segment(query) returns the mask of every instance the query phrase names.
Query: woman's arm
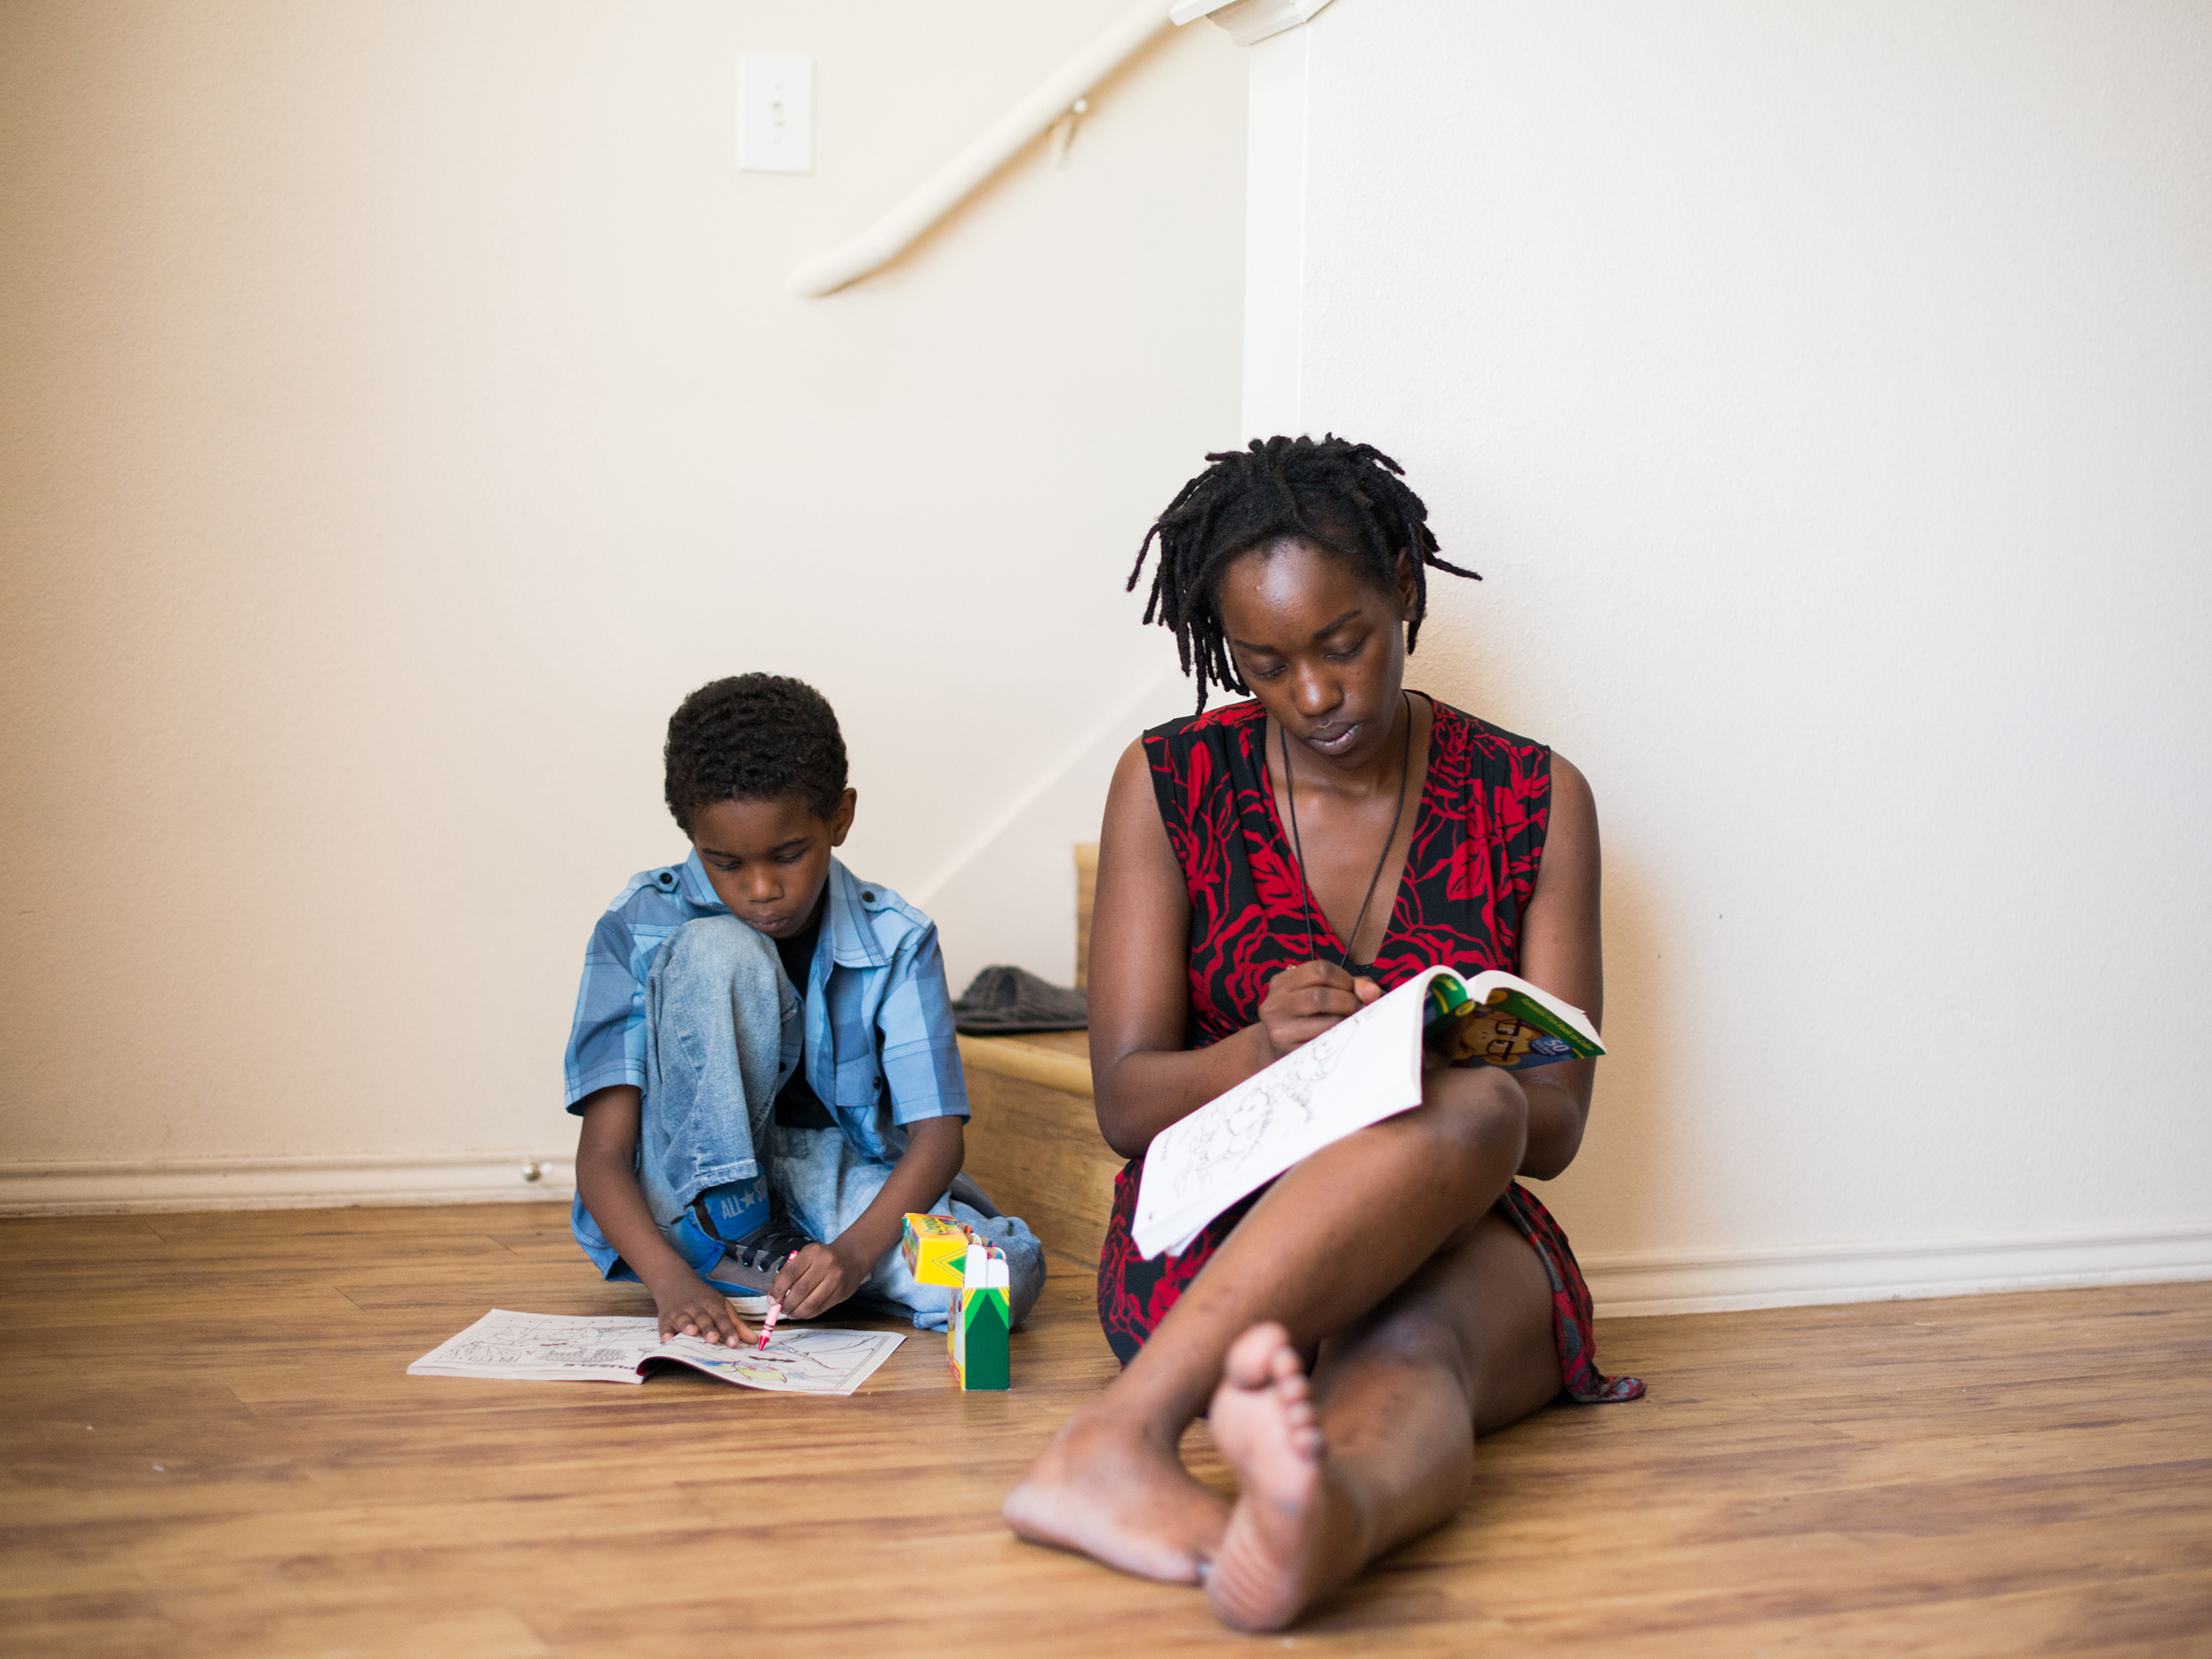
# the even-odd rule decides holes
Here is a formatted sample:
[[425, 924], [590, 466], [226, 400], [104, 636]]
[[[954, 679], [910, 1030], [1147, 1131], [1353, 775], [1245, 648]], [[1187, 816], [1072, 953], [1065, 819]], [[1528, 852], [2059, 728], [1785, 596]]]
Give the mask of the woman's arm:
[[1311, 963], [1288, 969], [1272, 981], [1257, 1023], [1223, 1042], [1199, 1050], [1185, 1050], [1190, 915], [1182, 873], [1162, 822], [1141, 738], [1126, 749], [1115, 774], [1103, 819], [1088, 973], [1091, 1048], [1097, 1115], [1106, 1141], [1121, 1157], [1139, 1157], [1159, 1132], [1381, 994], [1370, 981], [1358, 981], [1331, 963]]
[[[1585, 1011], [1595, 1027], [1602, 1025], [1603, 991], [1600, 917], [1600, 843], [1594, 799], [1587, 780], [1572, 763], [1555, 753], [1553, 757], [1549, 823], [1537, 883], [1523, 921], [1519, 975]], [[1520, 1175], [1540, 1179], [1552, 1179], [1567, 1168], [1579, 1147], [1590, 1104], [1595, 1061], [1573, 1060], [1516, 1074], [1528, 1096], [1528, 1135]]]

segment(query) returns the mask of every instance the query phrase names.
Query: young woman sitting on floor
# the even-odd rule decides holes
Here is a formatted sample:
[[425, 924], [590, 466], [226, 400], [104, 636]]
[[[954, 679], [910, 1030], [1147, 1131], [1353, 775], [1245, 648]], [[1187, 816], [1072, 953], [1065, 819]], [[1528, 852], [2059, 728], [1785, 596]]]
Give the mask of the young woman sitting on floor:
[[[1515, 1176], [1556, 1177], [1576, 1155], [1588, 1117], [1593, 1063], [1569, 1061], [1519, 1075], [1485, 1067], [1431, 1070], [1422, 1106], [1340, 1139], [1214, 1219], [1186, 1252], [1145, 1261], [1130, 1239], [1144, 1152], [1160, 1131], [1431, 964], [1511, 970], [1600, 1017], [1599, 836], [1590, 787], [1565, 758], [1401, 685], [1425, 607], [1427, 570], [1474, 575], [1446, 562], [1395, 463], [1364, 444], [1278, 437], [1208, 459], [1147, 534], [1136, 571], [1158, 538], [1159, 563], [1146, 617], [1174, 630], [1202, 712], [1146, 733], [1120, 760], [1103, 823], [1089, 975], [1091, 1054], [1100, 1128], [1126, 1158], [1098, 1277], [1100, 1319], [1125, 1370], [1045, 1449], [1004, 1507], [1015, 1531], [1148, 1578], [1203, 1584], [1218, 1615], [1240, 1629], [1279, 1629], [1383, 1552], [1456, 1513], [1471, 1487], [1474, 1439], [1554, 1401], [1632, 1399], [1643, 1384], [1596, 1372], [1589, 1295], [1563, 1232]], [[1201, 1409], [1241, 1487], [1232, 1507], [1182, 1467], [1178, 1438]], [[1208, 682], [1252, 693], [1253, 701], [1204, 712]]]

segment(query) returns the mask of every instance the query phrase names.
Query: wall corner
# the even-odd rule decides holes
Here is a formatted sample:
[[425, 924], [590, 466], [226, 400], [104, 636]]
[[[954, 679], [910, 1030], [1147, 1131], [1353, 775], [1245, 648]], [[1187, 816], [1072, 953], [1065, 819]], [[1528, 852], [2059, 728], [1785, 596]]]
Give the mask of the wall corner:
[[1182, 0], [1170, 11], [1170, 21], [1181, 27], [1205, 16], [1229, 33], [1237, 45], [1249, 46], [1302, 26], [1330, 3], [1330, 0]]
[[1302, 430], [1304, 278], [1309, 161], [1310, 35], [1301, 29], [1279, 33], [1252, 50], [1249, 63], [1246, 182], [1247, 206], [1242, 421], [1246, 438]]

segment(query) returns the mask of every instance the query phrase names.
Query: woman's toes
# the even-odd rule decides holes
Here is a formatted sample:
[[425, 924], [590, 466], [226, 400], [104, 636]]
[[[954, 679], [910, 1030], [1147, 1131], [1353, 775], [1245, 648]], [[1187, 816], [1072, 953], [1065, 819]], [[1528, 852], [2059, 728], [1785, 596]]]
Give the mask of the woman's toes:
[[1283, 1375], [1282, 1360], [1286, 1354], [1291, 1369], [1298, 1369], [1296, 1352], [1288, 1346], [1288, 1332], [1280, 1323], [1269, 1321], [1251, 1327], [1237, 1339], [1224, 1358], [1224, 1379], [1242, 1389], [1263, 1389]]

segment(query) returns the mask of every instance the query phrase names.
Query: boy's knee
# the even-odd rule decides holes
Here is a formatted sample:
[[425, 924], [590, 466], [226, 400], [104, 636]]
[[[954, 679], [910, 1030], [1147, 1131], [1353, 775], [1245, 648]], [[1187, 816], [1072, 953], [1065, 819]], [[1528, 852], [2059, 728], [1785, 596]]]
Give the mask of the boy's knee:
[[667, 939], [654, 968], [662, 979], [708, 979], [720, 981], [776, 969], [777, 959], [772, 940], [732, 915], [698, 917], [677, 929]]

